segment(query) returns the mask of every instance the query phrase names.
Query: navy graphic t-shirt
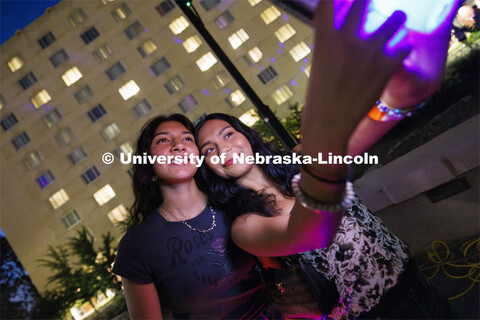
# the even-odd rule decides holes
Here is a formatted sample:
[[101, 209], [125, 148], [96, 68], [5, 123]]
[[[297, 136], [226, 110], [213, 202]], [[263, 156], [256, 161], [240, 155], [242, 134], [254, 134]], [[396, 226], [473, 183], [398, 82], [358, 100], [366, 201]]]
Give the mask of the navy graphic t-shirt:
[[[130, 227], [120, 242], [113, 272], [125, 278], [142, 284], [155, 283], [163, 309], [171, 309], [175, 318], [216, 319], [237, 319], [256, 318], [266, 307], [264, 287], [255, 270], [255, 259], [249, 254], [240, 250], [235, 250], [235, 258], [230, 255], [226, 246], [229, 235], [229, 229], [221, 211], [216, 210], [216, 228], [206, 233], [201, 233], [191, 230], [181, 222], [169, 222], [156, 210], [145, 218], [141, 224]], [[208, 229], [212, 224], [212, 214], [208, 205], [203, 212], [196, 217], [187, 221], [192, 226], [200, 230]]]

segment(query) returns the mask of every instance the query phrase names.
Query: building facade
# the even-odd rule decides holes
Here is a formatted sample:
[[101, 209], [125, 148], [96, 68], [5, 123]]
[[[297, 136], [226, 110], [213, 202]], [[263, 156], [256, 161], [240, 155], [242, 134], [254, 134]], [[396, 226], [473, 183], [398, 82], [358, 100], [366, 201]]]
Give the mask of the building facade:
[[[1, 47], [1, 228], [39, 291], [44, 292], [50, 270], [39, 265], [38, 260], [44, 257], [48, 247], [66, 243], [83, 224], [96, 240], [109, 231], [119, 240], [122, 234], [117, 224], [125, 218], [132, 201], [130, 166], [119, 163], [118, 155], [122, 152], [131, 152], [142, 125], [152, 116], [177, 112], [183, 113], [194, 121], [211, 112], [222, 112], [242, 116], [252, 110], [253, 106], [199, 34], [172, 0], [74, 0], [60, 2], [7, 41]], [[207, 28], [264, 102], [280, 115], [284, 115], [290, 104], [303, 101], [309, 69], [312, 46], [312, 29], [264, 0], [200, 0], [192, 2]], [[113, 164], [102, 163], [102, 154], [109, 151], [117, 157]]]

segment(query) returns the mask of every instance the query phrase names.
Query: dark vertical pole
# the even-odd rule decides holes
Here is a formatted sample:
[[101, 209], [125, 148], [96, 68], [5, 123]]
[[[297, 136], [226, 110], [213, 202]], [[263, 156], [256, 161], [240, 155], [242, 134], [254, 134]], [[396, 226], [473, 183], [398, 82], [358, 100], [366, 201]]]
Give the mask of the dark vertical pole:
[[177, 4], [210, 47], [215, 54], [235, 80], [256, 108], [261, 117], [284, 146], [287, 150], [291, 150], [297, 143], [294, 139], [283, 126], [273, 113], [268, 106], [263, 103], [256, 93], [247, 82], [208, 31], [201, 20], [196, 11], [193, 7], [191, 1], [181, 0], [174, 0]]

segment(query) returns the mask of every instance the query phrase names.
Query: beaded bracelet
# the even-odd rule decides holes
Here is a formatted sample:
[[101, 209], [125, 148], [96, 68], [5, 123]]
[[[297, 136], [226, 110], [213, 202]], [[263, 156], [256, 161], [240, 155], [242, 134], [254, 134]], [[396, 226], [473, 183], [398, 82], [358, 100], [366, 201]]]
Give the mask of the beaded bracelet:
[[367, 116], [375, 121], [384, 122], [404, 119], [402, 118], [406, 117], [410, 117], [424, 107], [428, 99], [425, 99], [416, 106], [411, 108], [393, 108], [383, 101], [378, 100], [375, 105], [370, 111]]
[[353, 184], [349, 181], [346, 182], [345, 189], [345, 194], [343, 199], [340, 203], [334, 204], [323, 204], [318, 202], [307, 195], [302, 191], [299, 185], [301, 175], [300, 173], [295, 175], [292, 179], [292, 188], [296, 198], [300, 203], [304, 207], [308, 209], [313, 210], [315, 213], [320, 214], [323, 212], [335, 212], [342, 211], [350, 206], [353, 202], [355, 198], [355, 194], [353, 188]]

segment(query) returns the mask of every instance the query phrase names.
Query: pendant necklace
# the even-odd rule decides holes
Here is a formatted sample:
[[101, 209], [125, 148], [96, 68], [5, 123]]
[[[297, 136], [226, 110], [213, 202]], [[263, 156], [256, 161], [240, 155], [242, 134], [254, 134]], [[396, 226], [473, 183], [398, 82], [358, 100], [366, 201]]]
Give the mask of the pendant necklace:
[[162, 204], [160, 206], [167, 212], [168, 212], [173, 219], [184, 224], [186, 226], [191, 230], [194, 231], [201, 233], [207, 233], [212, 230], [216, 227], [215, 212], [211, 206], [209, 206], [212, 216], [212, 224], [210, 228], [204, 230], [200, 230], [194, 227], [189, 224], [184, 220], [180, 220], [175, 217], [172, 211], [168, 209]]

